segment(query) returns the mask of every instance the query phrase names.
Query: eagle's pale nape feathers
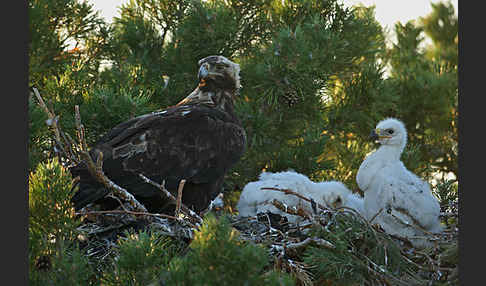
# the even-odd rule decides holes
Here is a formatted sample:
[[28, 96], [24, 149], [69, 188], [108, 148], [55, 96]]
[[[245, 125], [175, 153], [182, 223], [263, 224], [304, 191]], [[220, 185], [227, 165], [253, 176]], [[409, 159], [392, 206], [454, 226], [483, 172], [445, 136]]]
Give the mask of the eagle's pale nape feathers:
[[436, 233], [441, 231], [442, 227], [439, 220], [440, 208], [438, 200], [433, 196], [429, 184], [408, 170], [399, 159], [407, 143], [407, 132], [403, 123], [395, 118], [388, 118], [379, 122], [371, 134], [372, 139], [376, 140], [381, 144], [378, 149], [366, 157], [359, 168], [356, 179], [359, 188], [364, 191], [364, 210], [368, 219], [373, 219], [372, 223], [378, 223], [387, 233], [408, 239], [416, 246], [421, 247], [427, 244], [426, 239], [420, 239], [415, 237], [424, 236], [426, 232]]
[[[184, 99], [172, 107], [131, 119], [116, 126], [95, 143], [91, 151], [92, 157], [96, 159], [97, 152], [103, 152], [103, 171], [110, 179], [130, 192], [151, 212], [172, 213], [175, 207], [172, 201], [168, 200], [157, 188], [142, 181], [138, 174], [141, 174], [160, 184], [165, 180], [165, 187], [175, 194], [180, 180], [185, 179], [182, 201], [185, 205], [198, 212], [208, 207], [209, 203], [221, 192], [224, 176], [239, 160], [246, 148], [246, 133], [235, 113], [233, 101], [240, 87], [239, 65], [222, 56], [210, 56], [199, 60], [198, 86]], [[78, 188], [72, 200], [77, 210], [91, 203], [99, 204], [106, 209], [117, 207], [119, 203], [107, 197], [108, 190], [91, 177], [83, 163], [70, 168], [72, 175], [80, 177]]]

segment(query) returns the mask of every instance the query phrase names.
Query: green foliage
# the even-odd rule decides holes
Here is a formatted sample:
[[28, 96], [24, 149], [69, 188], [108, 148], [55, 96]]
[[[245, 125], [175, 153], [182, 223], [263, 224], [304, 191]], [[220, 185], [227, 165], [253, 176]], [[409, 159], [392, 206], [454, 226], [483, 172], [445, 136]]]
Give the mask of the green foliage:
[[312, 234], [328, 241], [336, 247], [333, 249], [311, 246], [304, 251], [304, 261], [309, 267], [316, 278], [318, 283], [327, 280], [332, 281], [338, 285], [360, 285], [364, 281], [378, 281], [385, 279], [389, 281], [406, 276], [413, 277], [414, 268], [400, 254], [400, 247], [384, 233], [375, 231], [367, 226], [363, 219], [349, 213], [337, 212], [326, 227], [314, 227]]
[[42, 270], [31, 270], [29, 273], [29, 285], [37, 285], [41, 286], [46, 285], [60, 286], [77, 285], [97, 285], [94, 280], [94, 272], [91, 266], [90, 266], [88, 257], [76, 247], [71, 247], [67, 249], [64, 249], [62, 253], [58, 252], [52, 259], [50, 269]]
[[[444, 57], [430, 57], [437, 45], [426, 47], [425, 52], [419, 47], [424, 39], [423, 31], [432, 29], [428, 25], [439, 21], [435, 14], [443, 9], [442, 4], [433, 5], [434, 12], [417, 24], [412, 21], [404, 25], [397, 23], [395, 27], [397, 42], [385, 52], [375, 54], [377, 58], [365, 59], [357, 65], [358, 70], [350, 75], [336, 77], [328, 90], [326, 103], [328, 134], [330, 138], [323, 154], [329, 158], [336, 158], [336, 168], [328, 172], [326, 177], [340, 179], [353, 188], [356, 187], [355, 178], [357, 170], [365, 155], [374, 149], [372, 142], [368, 142], [368, 134], [377, 122], [387, 117], [394, 117], [404, 121], [408, 132], [408, 144], [401, 159], [410, 170], [429, 180], [435, 172], [451, 172], [457, 176], [457, 65], [452, 62], [446, 62]], [[449, 34], [454, 31], [453, 24], [442, 24], [442, 33]], [[448, 44], [451, 50], [457, 49], [457, 42], [449, 41], [441, 41]], [[448, 13], [449, 21], [454, 22], [453, 15]], [[388, 75], [383, 71], [389, 63]]]
[[[394, 115], [402, 120], [407, 127], [410, 143], [419, 149], [414, 153], [421, 164], [409, 167], [424, 176], [429, 176], [435, 171], [448, 173], [452, 171], [457, 177], [457, 110], [458, 98], [457, 65], [452, 62], [446, 63], [441, 59], [430, 59], [418, 48], [423, 39], [421, 33], [427, 26], [417, 26], [410, 22], [405, 25], [397, 24], [396, 29], [398, 41], [389, 52], [389, 57], [392, 68], [391, 76], [386, 82], [397, 96], [396, 107], [407, 107], [394, 110]], [[440, 6], [433, 6], [434, 11], [432, 15], [423, 19], [430, 19]], [[457, 44], [449, 42], [451, 49], [457, 48]], [[428, 47], [432, 50], [438, 46]]]
[[58, 160], [54, 158], [38, 165], [35, 172], [30, 174], [29, 180], [29, 280], [34, 285], [72, 285], [79, 284], [88, 285], [87, 281], [91, 278], [92, 272], [87, 259], [72, 243], [78, 233], [76, 229], [80, 222], [79, 218], [75, 217], [73, 208], [70, 201], [71, 195], [72, 178], [68, 171], [62, 167]]
[[47, 159], [46, 153], [49, 151], [50, 145], [50, 134], [49, 134], [46, 122], [47, 118], [47, 115], [38, 105], [31, 97], [28, 102], [29, 122], [29, 140], [28, 144], [29, 160], [29, 171], [33, 171], [35, 167], [39, 163]]
[[330, 138], [321, 156], [335, 162], [333, 170], [326, 170], [325, 179], [330, 180], [340, 180], [353, 189], [357, 187], [355, 179], [360, 165], [367, 154], [377, 147], [369, 139], [370, 132], [378, 122], [386, 117], [393, 115], [391, 111], [397, 107], [396, 97], [390, 90], [383, 80], [383, 66], [375, 62], [366, 61], [358, 65], [361, 71], [345, 78], [334, 77], [332, 85], [326, 96], [326, 126], [325, 133]]
[[[105, 78], [107, 86], [122, 89], [133, 89], [142, 90], [147, 93], [154, 94], [155, 102], [165, 105], [168, 104], [165, 87], [164, 78], [164, 64], [162, 61], [164, 53], [163, 48], [167, 30], [160, 31], [157, 24], [158, 22], [148, 18], [147, 10], [157, 13], [158, 9], [157, 7], [147, 5], [155, 5], [155, 1], [131, 1], [120, 8], [121, 14], [121, 18], [114, 18], [113, 31], [110, 35], [109, 40], [110, 45], [108, 50], [111, 66], [101, 75]], [[162, 37], [159, 33], [163, 33]]]
[[62, 167], [56, 158], [38, 165], [35, 172], [30, 174], [29, 179], [29, 255], [33, 258], [40, 256], [42, 254], [50, 254], [65, 240], [70, 240], [76, 236], [76, 228], [80, 222], [74, 215], [74, 209], [70, 203], [72, 180], [70, 173]]
[[429, 59], [437, 61], [444, 65], [449, 70], [457, 69], [458, 59], [458, 20], [454, 13], [454, 8], [452, 4], [449, 0], [448, 2], [431, 3], [433, 12], [425, 17], [419, 19], [425, 33], [433, 41], [433, 45], [428, 49], [427, 54]]
[[161, 279], [162, 285], [294, 285], [293, 281], [284, 273], [278, 273], [268, 269], [269, 263], [269, 259], [268, 255], [263, 248], [240, 240], [237, 231], [232, 228], [228, 220], [224, 217], [218, 220], [214, 216], [210, 215], [205, 218], [203, 225], [196, 233], [194, 239], [190, 245], [190, 252], [186, 254], [183, 258], [177, 258], [170, 262], [168, 272], [162, 274]]
[[[285, 1], [280, 4], [274, 1], [271, 18], [275, 27], [271, 39], [263, 43], [260, 51], [252, 53], [250, 57], [243, 56], [241, 61], [243, 77], [241, 94], [246, 102], [238, 102], [237, 106], [247, 132], [249, 140], [248, 150], [235, 170], [247, 182], [256, 178], [262, 169], [277, 171], [292, 169], [304, 173], [314, 179], [319, 180], [326, 178], [326, 173], [340, 162], [334, 160], [325, 154], [329, 147], [329, 138], [323, 132], [334, 127], [338, 131], [343, 125], [332, 126], [333, 121], [327, 119], [330, 115], [330, 109], [325, 105], [327, 93], [337, 75], [348, 76], [355, 70], [360, 69], [359, 63], [365, 59], [376, 59], [375, 54], [384, 43], [381, 28], [374, 18], [372, 8], [345, 8], [334, 1]], [[240, 177], [228, 178], [241, 185]]]
[[[156, 109], [150, 102], [151, 94], [142, 90], [136, 89], [125, 90], [125, 89], [118, 90], [100, 87], [96, 89], [85, 91], [75, 100], [75, 95], [70, 98], [74, 101], [48, 101], [47, 103], [54, 112], [59, 118], [58, 123], [64, 132], [68, 133], [72, 138], [76, 138], [74, 110], [76, 105], [80, 105], [80, 113], [83, 124], [87, 130], [86, 137], [88, 144], [92, 144], [105, 133], [119, 123], [140, 115], [150, 112]], [[43, 161], [50, 156], [54, 145], [52, 132], [46, 123], [47, 116], [43, 110], [32, 99], [29, 103], [30, 118], [29, 125], [29, 135], [30, 169], [34, 168], [38, 163]]]
[[165, 269], [173, 257], [180, 252], [180, 244], [170, 238], [159, 235], [155, 232], [151, 233], [144, 231], [139, 232], [126, 232], [126, 237], [120, 238], [118, 241], [117, 257], [114, 262], [113, 270], [104, 272], [102, 279], [106, 285], [146, 285], [156, 279], [161, 269]]
[[[66, 52], [66, 48], [73, 43], [83, 44], [87, 46], [93, 43], [88, 40], [91, 37], [101, 35], [106, 31], [103, 21], [100, 19], [97, 13], [93, 13], [92, 6], [86, 2], [81, 2], [74, 0], [28, 0], [28, 7], [30, 39], [29, 48], [29, 79], [30, 85], [41, 87], [49, 80], [61, 73], [79, 56], [76, 52], [72, 53]], [[96, 59], [92, 57], [88, 57], [87, 63], [93, 65]], [[93, 54], [87, 52], [88, 56]]]
[[[435, 195], [439, 199], [441, 207], [441, 211], [445, 213], [458, 213], [459, 207], [458, 185], [458, 181], [445, 178], [441, 178], [433, 188], [432, 190]], [[458, 221], [453, 217], [445, 219], [446, 224], [449, 225], [458, 224]]]

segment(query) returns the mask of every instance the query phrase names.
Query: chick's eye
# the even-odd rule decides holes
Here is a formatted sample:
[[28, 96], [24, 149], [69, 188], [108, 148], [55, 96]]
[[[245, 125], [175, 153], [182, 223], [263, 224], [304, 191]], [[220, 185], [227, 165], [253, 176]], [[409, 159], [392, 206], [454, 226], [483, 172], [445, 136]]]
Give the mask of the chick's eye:
[[394, 132], [394, 130], [390, 129], [386, 131], [390, 134], [393, 134]]

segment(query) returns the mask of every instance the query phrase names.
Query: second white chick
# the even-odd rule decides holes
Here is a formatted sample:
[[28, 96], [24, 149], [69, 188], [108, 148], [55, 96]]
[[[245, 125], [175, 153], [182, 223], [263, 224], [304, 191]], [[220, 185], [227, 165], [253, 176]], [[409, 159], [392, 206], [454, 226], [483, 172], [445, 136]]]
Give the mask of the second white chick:
[[261, 188], [268, 188], [289, 189], [324, 206], [332, 208], [337, 208], [346, 205], [348, 196], [352, 193], [343, 183], [337, 181], [313, 182], [305, 175], [291, 171], [285, 171], [276, 173], [264, 172], [261, 174], [258, 181], [248, 183], [244, 188], [241, 194], [237, 207], [240, 217], [253, 216], [263, 212], [270, 212], [286, 216], [289, 222], [294, 223], [302, 221], [302, 217], [285, 213], [271, 203], [275, 199], [281, 202], [288, 207], [299, 207], [310, 213], [313, 213], [311, 203], [301, 199], [294, 195], [275, 190], [264, 190]]

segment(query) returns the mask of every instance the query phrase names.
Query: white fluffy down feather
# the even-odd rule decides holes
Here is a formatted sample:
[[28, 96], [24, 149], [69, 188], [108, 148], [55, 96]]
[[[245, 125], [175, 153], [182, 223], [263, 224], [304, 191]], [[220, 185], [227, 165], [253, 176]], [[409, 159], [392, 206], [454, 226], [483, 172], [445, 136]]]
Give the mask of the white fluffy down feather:
[[364, 202], [363, 197], [362, 197], [355, 193], [350, 193], [347, 197], [347, 199], [344, 204], [344, 206], [351, 208], [355, 210], [360, 214], [363, 216], [364, 216]]
[[366, 157], [359, 168], [356, 179], [360, 189], [364, 191], [364, 203], [365, 215], [369, 220], [379, 213], [372, 222], [380, 224], [387, 233], [408, 239], [417, 247], [422, 247], [428, 245], [427, 240], [423, 238], [425, 233], [422, 229], [428, 232], [439, 232], [443, 229], [439, 221], [440, 207], [438, 200], [433, 196], [428, 183], [409, 171], [399, 159], [407, 143], [407, 133], [404, 125], [400, 120], [389, 118], [378, 123], [376, 129], [372, 131], [372, 135], [381, 145], [377, 150]]
[[[331, 208], [335, 208], [343, 206], [356, 207], [360, 208], [359, 198], [353, 196], [350, 190], [342, 183], [337, 181], [315, 182], [311, 181], [307, 176], [291, 171], [285, 171], [276, 173], [264, 172], [259, 176], [259, 181], [247, 183], [242, 192], [237, 207], [240, 217], [254, 216], [258, 213], [267, 212], [275, 213], [286, 216], [291, 223], [296, 223], [302, 221], [301, 217], [288, 214], [283, 212], [274, 206], [271, 202], [275, 199], [290, 207], [300, 207], [310, 213], [312, 213], [312, 208], [310, 203], [290, 194], [288, 195], [282, 192], [275, 190], [263, 190], [260, 188], [270, 188], [289, 189], [305, 197], [314, 199], [315, 202]], [[350, 196], [352, 197], [352, 206], [347, 204]]]

